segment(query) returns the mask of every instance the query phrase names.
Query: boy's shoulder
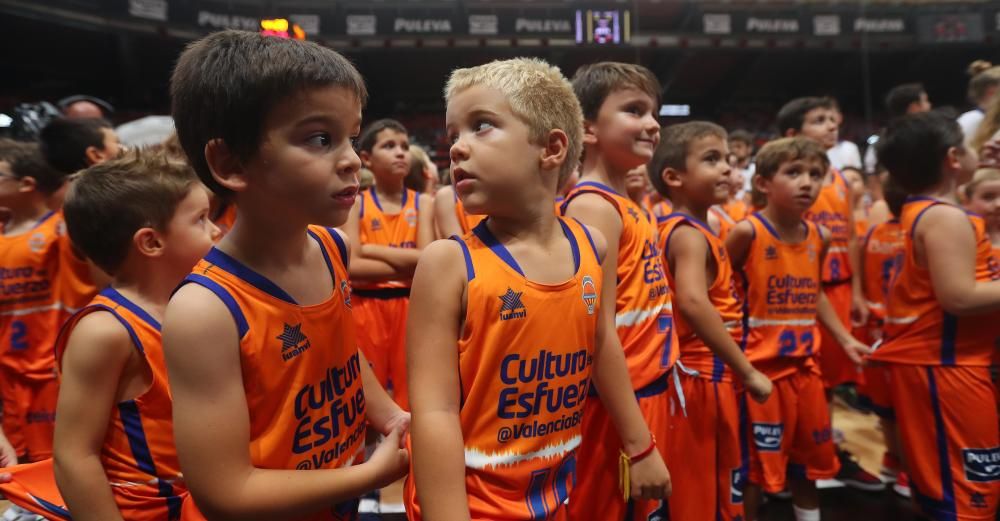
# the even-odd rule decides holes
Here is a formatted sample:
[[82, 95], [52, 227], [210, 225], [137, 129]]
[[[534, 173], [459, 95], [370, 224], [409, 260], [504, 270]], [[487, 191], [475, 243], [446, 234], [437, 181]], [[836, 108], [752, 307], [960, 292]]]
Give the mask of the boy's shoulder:
[[64, 340], [56, 351], [61, 367], [66, 363], [79, 370], [100, 372], [106, 376], [106, 370], [116, 361], [120, 361], [132, 354], [135, 340], [127, 325], [128, 319], [110, 309], [100, 308], [87, 309], [69, 322], [62, 334]]

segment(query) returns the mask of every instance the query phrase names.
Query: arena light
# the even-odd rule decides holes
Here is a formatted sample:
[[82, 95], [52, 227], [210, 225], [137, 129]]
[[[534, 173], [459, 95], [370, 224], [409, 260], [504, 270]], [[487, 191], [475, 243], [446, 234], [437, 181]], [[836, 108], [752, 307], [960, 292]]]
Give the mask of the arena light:
[[690, 116], [691, 111], [690, 109], [690, 105], [686, 104], [665, 104], [660, 107], [659, 115], [663, 117], [685, 117]]
[[304, 30], [296, 24], [290, 22], [284, 18], [278, 18], [274, 19], [262, 19], [260, 22], [261, 34], [268, 36], [273, 36], [281, 38], [290, 39], [305, 40], [306, 36]]

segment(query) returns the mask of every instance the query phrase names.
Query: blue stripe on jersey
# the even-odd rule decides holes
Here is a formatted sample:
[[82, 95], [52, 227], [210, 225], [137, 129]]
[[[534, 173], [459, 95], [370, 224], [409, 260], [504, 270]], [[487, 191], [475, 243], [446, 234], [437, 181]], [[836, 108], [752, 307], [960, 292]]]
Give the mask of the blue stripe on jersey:
[[580, 250], [575, 236], [566, 223], [561, 219], [558, 220], [564, 234], [570, 243], [571, 251], [574, 264], [574, 274], [576, 274], [580, 267]]
[[462, 250], [466, 268], [467, 280], [471, 282], [475, 277], [475, 270], [471, 259], [471, 255], [468, 246], [462, 238], [454, 234], [450, 239], [456, 241], [460, 246]]
[[948, 450], [947, 438], [935, 375], [933, 367], [925, 367], [930, 397], [930, 401], [934, 417], [934, 425], [938, 457], [942, 495], [941, 505], [937, 513], [946, 515], [943, 519], [956, 520], [956, 509], [954, 489], [954, 484]]
[[156, 330], [161, 331], [161, 324], [147, 312], [136, 304], [128, 299], [119, 292], [109, 286], [100, 292], [101, 295], [113, 301], [123, 307], [127, 309]]
[[129, 443], [132, 454], [136, 462], [138, 469], [152, 476], [157, 476], [155, 465], [152, 458], [141, 421], [141, 417], [137, 406], [134, 400], [127, 400], [129, 401], [120, 402], [117, 406]]
[[71, 513], [65, 508], [55, 504], [40, 497], [30, 494], [27, 495], [41, 507], [51, 514], [65, 520], [71, 520]]
[[229, 310], [236, 324], [238, 331], [238, 336], [240, 339], [244, 338], [249, 329], [249, 325], [241, 309], [238, 304], [228, 291], [215, 281], [203, 275], [195, 274], [191, 274], [185, 278], [185, 282], [190, 282], [198, 284], [213, 292], [226, 306]]
[[573, 220], [579, 224], [583, 230], [586, 236], [594, 254], [596, 260], [599, 265], [602, 264], [602, 260], [598, 252], [595, 244], [591, 234], [587, 226], [585, 225], [577, 219], [573, 217]]
[[955, 366], [956, 359], [955, 343], [957, 334], [958, 323], [958, 319], [955, 315], [942, 311], [942, 328], [941, 351], [941, 362], [943, 366]]
[[319, 235], [309, 229], [308, 233], [318, 244], [326, 265], [330, 273], [334, 291], [337, 289], [337, 279], [331, 259], [328, 252]]
[[486, 225], [488, 219], [483, 219], [477, 226], [473, 228], [472, 232], [488, 247], [504, 262], [523, 277], [525, 276], [524, 272], [516, 261], [505, 247], [499, 242]]
[[346, 244], [342, 236], [333, 228], [325, 228], [337, 246], [341, 261], [345, 268], [349, 268], [350, 264], [349, 256]]
[[297, 305], [296, 301], [281, 288], [265, 277], [251, 269], [232, 257], [218, 249], [213, 247], [204, 258], [204, 259], [250, 284], [260, 290], [276, 298], [292, 304]]

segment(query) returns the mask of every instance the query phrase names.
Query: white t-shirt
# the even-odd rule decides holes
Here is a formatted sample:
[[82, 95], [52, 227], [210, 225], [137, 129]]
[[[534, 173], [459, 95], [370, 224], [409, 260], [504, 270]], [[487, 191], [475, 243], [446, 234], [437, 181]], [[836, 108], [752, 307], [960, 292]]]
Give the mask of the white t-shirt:
[[962, 114], [957, 120], [964, 134], [966, 143], [970, 143], [974, 137], [979, 127], [985, 116], [984, 112], [981, 109], [977, 108]]
[[862, 167], [862, 161], [859, 149], [856, 144], [851, 141], [840, 141], [832, 148], [827, 151], [827, 154], [833, 167], [840, 171], [846, 167], [851, 167], [859, 169]]

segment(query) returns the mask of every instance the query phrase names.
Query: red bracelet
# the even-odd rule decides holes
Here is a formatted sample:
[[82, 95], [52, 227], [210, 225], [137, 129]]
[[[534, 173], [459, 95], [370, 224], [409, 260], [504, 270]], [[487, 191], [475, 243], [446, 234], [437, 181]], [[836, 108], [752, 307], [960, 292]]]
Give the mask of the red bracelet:
[[655, 436], [651, 432], [651, 437], [650, 444], [647, 448], [637, 454], [628, 456], [629, 462], [634, 463], [643, 459], [651, 454], [656, 447], [656, 440]]

